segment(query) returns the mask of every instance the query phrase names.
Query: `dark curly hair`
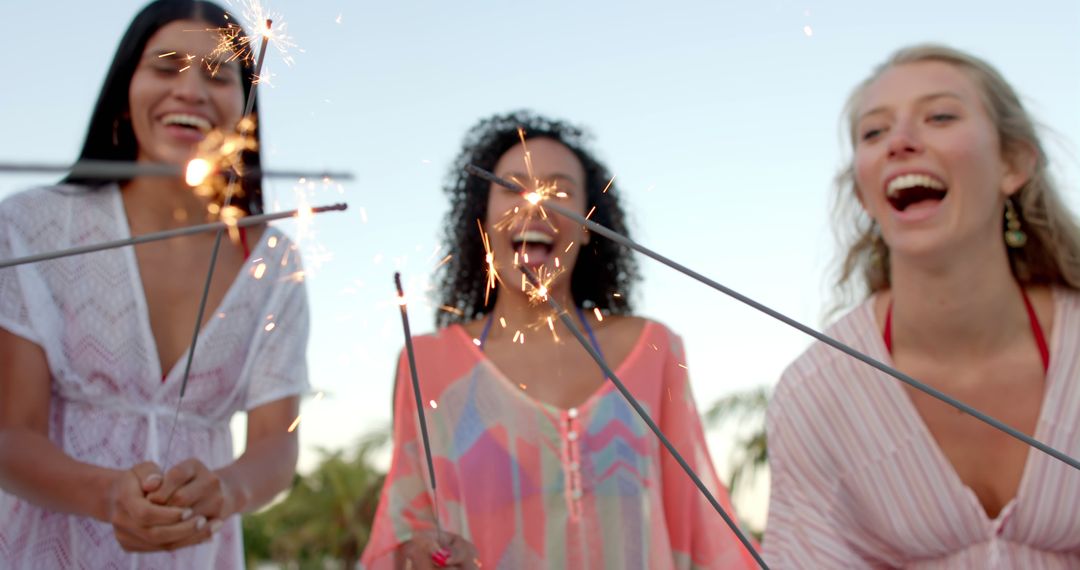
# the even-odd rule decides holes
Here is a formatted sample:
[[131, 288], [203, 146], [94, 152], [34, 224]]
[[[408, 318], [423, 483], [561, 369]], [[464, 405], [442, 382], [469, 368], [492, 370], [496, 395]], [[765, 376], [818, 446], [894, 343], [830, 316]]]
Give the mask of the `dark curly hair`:
[[[608, 169], [587, 150], [585, 143], [590, 137], [582, 128], [523, 110], [483, 119], [466, 134], [461, 152], [453, 163], [445, 187], [450, 203], [450, 210], [445, 219], [443, 236], [454, 257], [438, 271], [436, 278], [440, 306], [457, 309], [453, 312], [437, 309], [436, 322], [439, 327], [471, 321], [488, 312], [495, 304], [499, 289], [492, 291], [485, 306], [486, 271], [485, 252], [476, 220], [486, 220], [490, 187], [490, 183], [465, 172], [465, 166], [471, 164], [492, 172], [503, 154], [520, 142], [518, 128], [524, 129], [527, 138], [548, 138], [557, 141], [572, 151], [585, 169], [586, 210], [596, 207], [590, 219], [626, 236], [627, 228], [615, 185], [604, 191], [612, 177]], [[631, 288], [640, 278], [636, 261], [631, 252], [611, 241], [596, 236], [583, 246], [571, 276], [571, 294], [578, 307], [596, 307], [610, 314], [628, 314], [632, 313]]]

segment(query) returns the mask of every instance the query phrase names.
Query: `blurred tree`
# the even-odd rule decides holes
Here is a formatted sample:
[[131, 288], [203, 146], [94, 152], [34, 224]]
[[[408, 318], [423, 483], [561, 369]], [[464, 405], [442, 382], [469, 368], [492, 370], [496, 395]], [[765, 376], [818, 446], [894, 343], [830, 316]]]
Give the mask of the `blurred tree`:
[[382, 429], [362, 437], [351, 455], [342, 450], [335, 451], [319, 450], [322, 458], [318, 466], [309, 474], [295, 476], [292, 488], [285, 499], [262, 511], [243, 518], [245, 552], [248, 568], [254, 568], [271, 560], [285, 568], [303, 570], [312, 569], [345, 568], [355, 564], [369, 536], [385, 475], [372, 464], [372, 456], [389, 442], [389, 430]]
[[767, 449], [764, 418], [769, 396], [769, 390], [766, 386], [727, 395], [714, 402], [704, 414], [704, 423], [709, 428], [721, 428], [732, 424], [737, 428], [736, 441], [729, 457], [731, 472], [727, 484], [730, 492], [734, 493], [746, 482], [751, 485], [767, 462]]
[[[733, 501], [738, 491], [747, 488], [753, 488], [763, 470], [767, 465], [767, 447], [765, 427], [765, 415], [770, 392], [769, 388], [764, 386], [730, 394], [715, 401], [703, 415], [703, 420], [706, 427], [719, 429], [730, 425], [735, 428], [734, 433], [735, 440], [728, 459], [731, 471], [726, 484]], [[763, 528], [748, 528], [759, 542], [762, 538]]]

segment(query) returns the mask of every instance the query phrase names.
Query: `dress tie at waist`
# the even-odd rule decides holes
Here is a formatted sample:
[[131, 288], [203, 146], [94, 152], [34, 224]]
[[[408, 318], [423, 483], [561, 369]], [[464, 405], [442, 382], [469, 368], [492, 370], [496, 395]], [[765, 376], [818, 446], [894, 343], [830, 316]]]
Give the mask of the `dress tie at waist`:
[[[209, 419], [191, 412], [185, 412], [182, 408], [178, 416], [176, 406], [157, 403], [137, 405], [120, 400], [102, 400], [93, 402], [71, 399], [59, 396], [64, 405], [70, 408], [80, 408], [88, 412], [105, 411], [128, 415], [145, 417], [147, 421], [146, 444], [148, 458], [158, 462], [174, 460], [176, 458], [164, 458], [160, 456], [164, 453], [163, 447], [167, 444], [162, 440], [162, 435], [169, 436], [172, 426], [179, 424], [191, 428], [210, 430], [215, 429], [228, 429], [228, 421]], [[159, 430], [159, 418], [165, 418], [160, 421], [164, 427]], [[174, 449], [170, 454], [176, 453]]]

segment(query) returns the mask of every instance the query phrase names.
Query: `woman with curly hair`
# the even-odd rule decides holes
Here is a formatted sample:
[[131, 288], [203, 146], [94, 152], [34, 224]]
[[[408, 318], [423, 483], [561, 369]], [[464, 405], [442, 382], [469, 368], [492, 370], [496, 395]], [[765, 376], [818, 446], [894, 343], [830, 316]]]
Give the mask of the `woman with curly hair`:
[[[752, 559], [632, 409], [543, 302], [537, 302], [523, 289], [519, 263], [541, 274], [554, 274], [547, 292], [560, 302], [727, 508], [731, 505], [715, 474], [688, 382], [681, 340], [662, 324], [632, 315], [632, 288], [638, 279], [637, 265], [628, 251], [553, 213], [545, 219], [520, 196], [465, 173], [463, 167], [470, 163], [520, 183], [618, 232], [627, 232], [618, 192], [606, 168], [584, 147], [585, 133], [570, 125], [523, 111], [482, 120], [470, 133], [449, 177], [450, 207], [444, 233], [454, 255], [442, 271], [438, 292], [443, 310], [436, 316], [440, 331], [414, 340], [423, 399], [432, 401], [428, 416], [438, 495], [431, 494], [406, 360], [399, 359], [394, 405], [394, 457], [362, 566], [369, 569], [409, 567], [568, 568], [742, 568], [752, 566]], [[499, 274], [494, 289], [488, 290], [489, 262]]]

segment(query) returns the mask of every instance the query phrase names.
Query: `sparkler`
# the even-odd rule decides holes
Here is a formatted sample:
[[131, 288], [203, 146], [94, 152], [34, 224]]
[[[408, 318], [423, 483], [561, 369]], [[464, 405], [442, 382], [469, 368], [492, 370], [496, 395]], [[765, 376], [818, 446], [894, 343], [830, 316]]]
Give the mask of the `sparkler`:
[[[529, 204], [515, 207], [506, 212], [501, 220], [494, 225], [496, 230], [504, 231], [517, 227], [526, 228], [537, 215], [554, 231], [558, 231], [556, 227], [550, 222], [547, 214], [543, 207], [543, 203], [553, 198], [567, 198], [569, 194], [558, 189], [557, 182], [540, 181], [535, 175], [531, 158], [531, 153], [528, 149], [524, 129], [519, 127], [517, 132], [524, 151], [524, 159], [526, 170], [526, 175], [530, 181], [533, 189], [522, 192], [522, 196]], [[520, 255], [525, 255], [526, 242], [522, 242]], [[521, 181], [514, 180], [521, 186]]]
[[283, 219], [297, 217], [307, 212], [311, 215], [332, 211], [343, 211], [347, 209], [347, 204], [339, 203], [331, 205], [312, 208], [305, 210], [293, 210], [275, 213], [249, 216], [230, 221], [222, 221], [156, 232], [119, 240], [94, 244], [0, 261], [0, 269], [110, 249], [135, 245], [214, 231], [220, 231], [235, 227], [246, 227]]
[[415, 358], [411, 332], [408, 319], [406, 299], [401, 282], [400, 272], [395, 272], [394, 280], [397, 291], [407, 354], [414, 396], [420, 427], [423, 446], [431, 484], [435, 511], [434, 516], [439, 545], [442, 546], [442, 529], [439, 517], [439, 506], [435, 475], [423, 401], [421, 394]]
[[[708, 489], [693, 469], [686, 461], [647, 412], [608, 365], [603, 357], [577, 327], [570, 316], [552, 296], [547, 295], [543, 298], [551, 307], [560, 320], [589, 354], [639, 416], [647, 425], [682, 468], [751, 555], [757, 562], [761, 568], [767, 569], [768, 567], [760, 555], [739, 528], [737, 523], [731, 518]], [[526, 266], [519, 267], [523, 273], [536, 288], [541, 288], [540, 277]]]
[[552, 271], [542, 264], [535, 275], [536, 279], [532, 280], [525, 279], [523, 274], [523, 289], [527, 294], [530, 301], [534, 304], [539, 304], [547, 301], [553, 283], [556, 278], [564, 272], [562, 268]]
[[[182, 403], [190, 377], [190, 372], [202, 326], [206, 306], [223, 235], [225, 229], [218, 229], [210, 256], [209, 265], [194, 325], [194, 329], [183, 374], [173, 423], [162, 460], [164, 463], [168, 460], [175, 434]], [[272, 20], [265, 19], [265, 29], [261, 30], [261, 43], [253, 74], [254, 75], [247, 98], [246, 106], [239, 125], [240, 136], [246, 136], [246, 129], [254, 126], [254, 121], [250, 120], [257, 94], [256, 85], [264, 63], [266, 49], [271, 36], [269, 32], [272, 26]], [[231, 203], [237, 173], [231, 170], [225, 193], [224, 207], [228, 207]], [[245, 40], [251, 40], [245, 36]]]
[[484, 230], [482, 222], [478, 218], [477, 222], [485, 252], [485, 260], [487, 267], [487, 275], [485, 293], [484, 306], [488, 306], [490, 292], [494, 290], [501, 279], [496, 268], [494, 254], [490, 244], [490, 240], [488, 235]]
[[[138, 177], [157, 177], [182, 179], [195, 183], [188, 186], [196, 186], [214, 173], [214, 169], [207, 170], [203, 176], [194, 177], [195, 169], [213, 165], [213, 161], [206, 158], [195, 158], [185, 166], [175, 164], [119, 161], [93, 160], [82, 160], [72, 164], [36, 163], [0, 162], [0, 174], [70, 174], [79, 178], [94, 179], [128, 179]], [[274, 179], [320, 178], [347, 181], [355, 179], [353, 174], [348, 172], [276, 170], [268, 170], [249, 168], [246, 172], [247, 176]]]
[[[763, 313], [912, 387], [975, 418], [1024, 443], [1080, 471], [1080, 461], [924, 383], [890, 366], [751, 298], [721, 284], [640, 244], [621, 234], [587, 219], [579, 214], [555, 204], [548, 204], [550, 209], [623, 246], [638, 252]], [[521, 194], [528, 190], [518, 183], [500, 177], [492, 173], [472, 165], [468, 165], [464, 168], [469, 173]]]

